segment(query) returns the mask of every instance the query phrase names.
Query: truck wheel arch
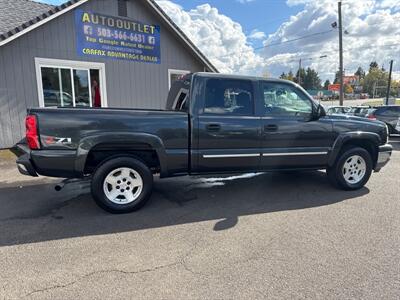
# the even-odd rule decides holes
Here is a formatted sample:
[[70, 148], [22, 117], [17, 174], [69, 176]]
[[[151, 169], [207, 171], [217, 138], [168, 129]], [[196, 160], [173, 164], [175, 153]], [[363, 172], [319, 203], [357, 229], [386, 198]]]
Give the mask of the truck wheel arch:
[[328, 166], [333, 166], [337, 158], [343, 149], [351, 145], [357, 147], [361, 147], [367, 150], [371, 155], [374, 166], [376, 163], [378, 152], [378, 148], [381, 143], [381, 140], [378, 134], [369, 132], [362, 132], [356, 131], [358, 132], [350, 132], [344, 133], [339, 135], [335, 141], [330, 154], [328, 161]]
[[[156, 153], [160, 166], [160, 171], [162, 175], [167, 173], [168, 168], [167, 165], [166, 154], [164, 145], [161, 139], [154, 135], [143, 133], [102, 133], [82, 138], [78, 146], [77, 150], [75, 166], [75, 171], [83, 175], [84, 175], [85, 169], [90, 152], [100, 146], [111, 146], [116, 148], [114, 150], [128, 151], [126, 150], [152, 150]], [[142, 148], [146, 145], [147, 149]], [[120, 145], [121, 149], [117, 149]], [[128, 152], [125, 156], [129, 156]]]

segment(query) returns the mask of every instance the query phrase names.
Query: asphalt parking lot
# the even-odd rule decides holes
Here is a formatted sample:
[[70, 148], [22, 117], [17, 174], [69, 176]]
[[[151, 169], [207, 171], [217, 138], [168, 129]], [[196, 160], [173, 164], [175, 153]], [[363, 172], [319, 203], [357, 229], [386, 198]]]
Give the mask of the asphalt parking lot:
[[391, 142], [395, 149], [389, 165], [373, 176], [365, 188], [354, 192], [337, 191], [330, 186], [324, 172], [249, 174], [218, 177], [175, 178], [156, 181], [154, 193], [148, 205], [137, 213], [126, 215], [109, 215], [98, 208], [91, 199], [87, 183], [74, 183], [57, 193], [54, 189], [54, 180], [44, 179], [32, 180], [18, 176], [12, 163], [0, 162], [0, 299], [29, 298], [52, 299], [255, 299], [307, 298], [330, 299], [354, 298], [359, 299], [400, 299], [400, 137], [394, 137]]

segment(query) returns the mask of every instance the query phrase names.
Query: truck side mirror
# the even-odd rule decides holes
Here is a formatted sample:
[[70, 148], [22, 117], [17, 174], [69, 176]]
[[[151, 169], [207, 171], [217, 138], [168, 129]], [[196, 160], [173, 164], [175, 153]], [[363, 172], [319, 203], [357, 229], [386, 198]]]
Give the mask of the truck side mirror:
[[323, 106], [319, 104], [318, 104], [317, 108], [314, 110], [311, 120], [312, 121], [320, 119], [322, 117], [326, 116], [326, 112]]
[[322, 117], [325, 117], [326, 116], [326, 112], [324, 107], [320, 104], [318, 104], [317, 115], [318, 115], [318, 119]]

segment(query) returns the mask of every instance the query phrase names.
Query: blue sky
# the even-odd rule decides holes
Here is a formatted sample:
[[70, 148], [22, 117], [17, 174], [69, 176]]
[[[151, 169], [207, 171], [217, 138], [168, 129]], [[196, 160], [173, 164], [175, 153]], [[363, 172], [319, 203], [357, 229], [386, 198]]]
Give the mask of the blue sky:
[[265, 32], [267, 35], [276, 31], [283, 22], [288, 20], [290, 16], [298, 13], [302, 8], [302, 6], [288, 6], [285, 0], [271, 0], [253, 1], [246, 3], [240, 3], [240, 1], [234, 0], [175, 0], [174, 2], [182, 6], [186, 10], [192, 9], [201, 4], [208, 3], [212, 6], [217, 8], [221, 14], [228, 16], [242, 25], [246, 34], [250, 34], [250, 32], [256, 29]]
[[66, 1], [60, 0], [36, 0], [34, 1], [41, 2], [42, 2], [54, 5], [59, 5], [65, 2]]
[[[212, 62], [221, 72], [260, 75], [268, 74], [274, 77], [279, 76], [282, 72], [297, 71], [299, 59], [302, 59], [303, 67], [311, 67], [318, 71], [322, 80], [328, 79], [332, 80], [338, 68], [338, 29], [332, 29], [331, 24], [337, 20], [337, 0], [155, 0], [163, 9]], [[344, 62], [347, 75], [353, 74], [359, 66], [367, 70], [371, 61], [377, 61], [379, 65], [388, 66], [390, 59], [395, 59], [394, 74], [395, 78], [400, 79], [400, 62], [397, 57], [400, 52], [400, 0], [344, 0], [343, 5], [344, 29], [348, 32], [344, 37]], [[65, 0], [35, 0], [58, 5]]]
[[[207, 3], [218, 9], [221, 14], [228, 16], [237, 22], [241, 24], [246, 34], [250, 34], [254, 30], [259, 30], [266, 33], [267, 35], [276, 31], [283, 22], [289, 19], [291, 15], [295, 15], [302, 9], [302, 5], [294, 6], [288, 6], [285, 0], [262, 0], [256, 1], [222, 0], [171, 0], [175, 3], [181, 6], [186, 10], [191, 10], [202, 4]], [[59, 5], [66, 1], [63, 0], [35, 0], [55, 5]], [[253, 41], [254, 46], [256, 47], [260, 45], [262, 41]]]

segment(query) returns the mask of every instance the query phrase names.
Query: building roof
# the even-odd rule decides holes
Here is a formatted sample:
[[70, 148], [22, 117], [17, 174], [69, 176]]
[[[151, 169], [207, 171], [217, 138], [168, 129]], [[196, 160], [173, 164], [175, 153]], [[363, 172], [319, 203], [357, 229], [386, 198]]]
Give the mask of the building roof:
[[0, 40], [3, 40], [12, 35], [16, 31], [14, 30], [29, 21], [34, 20], [39, 16], [48, 12], [54, 8], [54, 6], [42, 3], [32, 1], [28, 0], [0, 0]]
[[[28, 32], [69, 11], [83, 4], [90, 0], [71, 0], [58, 6], [54, 6], [36, 2], [29, 0], [0, 0], [0, 47]], [[166, 23], [177, 35], [207, 67], [210, 71], [219, 72], [216, 68], [172, 20], [161, 8], [156, 2], [155, 0], [145, 0], [149, 5]]]
[[333, 92], [328, 90], [324, 90], [322, 89], [318, 90], [312, 89], [307, 90], [308, 93], [313, 96], [317, 96], [320, 92], [321, 93], [325, 96], [329, 96], [333, 95]]

